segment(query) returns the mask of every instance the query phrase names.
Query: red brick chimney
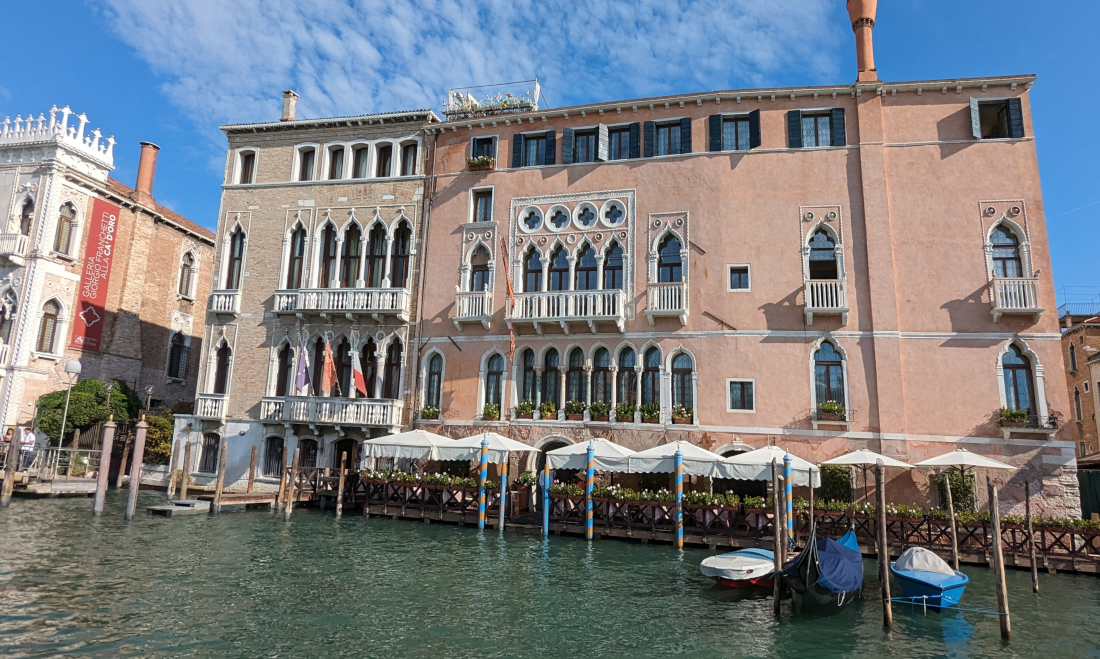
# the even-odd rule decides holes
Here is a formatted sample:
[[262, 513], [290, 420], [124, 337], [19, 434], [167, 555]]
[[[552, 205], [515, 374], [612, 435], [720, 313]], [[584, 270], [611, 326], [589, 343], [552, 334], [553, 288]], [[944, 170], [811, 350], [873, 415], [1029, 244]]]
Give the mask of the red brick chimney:
[[847, 8], [855, 35], [856, 43], [858, 73], [857, 82], [874, 82], [878, 81], [877, 71], [875, 67], [874, 60], [872, 33], [874, 26], [877, 7], [877, 0], [847, 0]]
[[285, 90], [283, 93], [283, 99], [282, 112], [280, 120], [283, 121], [294, 121], [296, 113], [296, 104], [298, 96], [293, 90]]
[[155, 174], [157, 157], [160, 147], [152, 142], [140, 142], [141, 148], [138, 166], [138, 170], [134, 193], [134, 199], [142, 204], [149, 205], [153, 203], [152, 191]]

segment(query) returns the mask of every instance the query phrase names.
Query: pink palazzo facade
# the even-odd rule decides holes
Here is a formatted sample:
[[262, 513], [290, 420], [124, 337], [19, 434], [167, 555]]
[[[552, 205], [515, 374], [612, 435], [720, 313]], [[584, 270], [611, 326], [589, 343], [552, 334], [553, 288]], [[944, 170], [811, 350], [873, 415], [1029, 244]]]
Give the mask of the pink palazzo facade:
[[[861, 71], [855, 85], [693, 93], [427, 124], [429, 177], [417, 318], [414, 410], [437, 404], [441, 419], [414, 418], [415, 425], [456, 437], [488, 429], [546, 449], [597, 435], [639, 450], [679, 438], [723, 454], [773, 443], [815, 463], [863, 447], [914, 463], [961, 447], [1020, 467], [1005, 479], [1004, 508], [1022, 508], [1023, 481], [1042, 482], [1040, 510], [1051, 515], [1080, 513], [1071, 430], [1057, 423], [1069, 410], [1030, 106], [1031, 75], [895, 83], [878, 81], [870, 53], [870, 24], [853, 4]], [[625, 418], [567, 420], [559, 408], [570, 399], [659, 404], [658, 422], [645, 424], [637, 411]], [[891, 498], [928, 504], [936, 499], [924, 473], [894, 473]], [[524, 398], [539, 403], [556, 397], [558, 413], [519, 418], [515, 407]], [[1028, 421], [1002, 427], [999, 409], [1026, 409]], [[470, 167], [468, 157], [494, 154], [493, 169]], [[843, 413], [821, 414], [824, 400], [840, 402]], [[486, 419], [486, 403], [500, 403], [500, 420]], [[684, 424], [671, 419], [676, 404], [689, 411]], [[516, 350], [509, 360], [510, 327]]]

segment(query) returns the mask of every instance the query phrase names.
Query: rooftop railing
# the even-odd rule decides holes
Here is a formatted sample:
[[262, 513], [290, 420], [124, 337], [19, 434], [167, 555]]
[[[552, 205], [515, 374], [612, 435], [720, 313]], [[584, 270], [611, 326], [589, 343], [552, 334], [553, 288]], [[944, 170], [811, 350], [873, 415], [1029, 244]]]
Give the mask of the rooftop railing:
[[38, 143], [52, 141], [63, 144], [85, 155], [95, 159], [109, 168], [113, 168], [113, 149], [115, 142], [113, 136], [104, 139], [98, 127], [86, 135], [87, 116], [83, 114], [73, 116], [73, 111], [67, 106], [59, 110], [55, 105], [49, 112], [49, 117], [41, 113], [36, 119], [31, 112], [25, 118], [19, 115], [13, 120], [8, 116], [0, 124], [0, 145]]

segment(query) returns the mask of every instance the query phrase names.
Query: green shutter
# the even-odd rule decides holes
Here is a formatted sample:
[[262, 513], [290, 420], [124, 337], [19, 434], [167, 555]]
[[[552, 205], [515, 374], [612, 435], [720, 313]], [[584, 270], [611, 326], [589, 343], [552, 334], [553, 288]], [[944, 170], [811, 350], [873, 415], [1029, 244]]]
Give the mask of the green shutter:
[[512, 168], [518, 168], [522, 166], [523, 146], [523, 138], [522, 134], [514, 134], [512, 140]]
[[1008, 137], [1013, 138], [1020, 138], [1024, 137], [1024, 126], [1022, 114], [1022, 101], [1018, 98], [1010, 98], [1006, 100], [1006, 107], [1008, 122]]
[[803, 148], [801, 126], [801, 110], [792, 110], [787, 112], [789, 145], [790, 148]]
[[636, 122], [630, 124], [630, 133], [629, 158], [640, 158], [640, 142], [641, 124]]
[[643, 157], [649, 158], [654, 156], [655, 148], [655, 121], [645, 121], [643, 125], [644, 142], [643, 149]]
[[750, 135], [750, 149], [760, 147], [762, 143], [761, 139], [760, 110], [759, 109], [751, 111], [748, 116]]
[[691, 124], [691, 119], [687, 118], [682, 118], [680, 122], [680, 154], [692, 153]]
[[575, 144], [573, 128], [563, 128], [562, 135], [562, 164], [569, 164], [573, 163], [573, 153]]
[[555, 131], [552, 130], [545, 133], [545, 144], [544, 157], [542, 165], [554, 165], [556, 162], [556, 146]]
[[844, 108], [834, 108], [830, 110], [831, 146], [846, 146], [845, 120], [845, 112]]
[[723, 142], [722, 135], [722, 115], [711, 115], [708, 117], [709, 149], [710, 152], [717, 152], [722, 151]]

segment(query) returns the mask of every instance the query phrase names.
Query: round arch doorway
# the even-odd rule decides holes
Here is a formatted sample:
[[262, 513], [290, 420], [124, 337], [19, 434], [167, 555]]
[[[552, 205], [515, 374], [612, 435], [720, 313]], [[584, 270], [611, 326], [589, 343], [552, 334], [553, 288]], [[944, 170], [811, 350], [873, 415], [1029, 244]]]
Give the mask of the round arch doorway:
[[[565, 437], [558, 435], [549, 435], [535, 444], [538, 452], [531, 454], [535, 461], [535, 469], [537, 474], [542, 474], [546, 460], [546, 453], [552, 450], [562, 448], [576, 443]], [[578, 470], [568, 469], [557, 470], [551, 469], [551, 480], [563, 483], [574, 483], [578, 476]]]
[[[756, 481], [721, 478], [715, 478], [712, 482], [712, 490], [715, 494], [731, 492], [741, 497], [752, 496], [762, 496], [767, 498], [769, 481]], [[730, 457], [751, 451], [753, 447], [746, 445], [738, 439], [714, 450], [717, 454], [723, 457]]]

